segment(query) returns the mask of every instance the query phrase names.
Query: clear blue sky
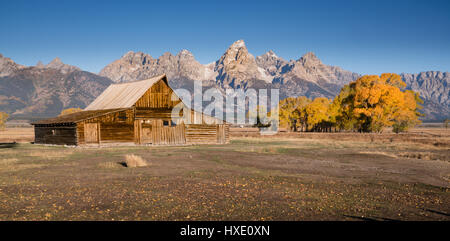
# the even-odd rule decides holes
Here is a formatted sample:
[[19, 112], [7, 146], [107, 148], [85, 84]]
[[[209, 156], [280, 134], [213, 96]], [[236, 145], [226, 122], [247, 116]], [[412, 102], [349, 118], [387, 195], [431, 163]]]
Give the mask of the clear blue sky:
[[305, 52], [312, 51], [326, 64], [341, 66], [345, 69], [364, 74], [378, 74], [383, 72], [412, 73], [429, 70], [450, 71], [450, 1], [423, 0], [365, 1], [284, 1], [280, 0], [264, 1], [213, 1], [116, 1], [10, 1], [2, 0], [0, 4], [0, 53], [23, 65], [35, 65], [39, 59], [46, 63], [58, 55], [65, 63], [76, 65], [85, 70], [96, 72], [128, 51], [143, 51], [156, 58], [168, 51], [175, 54], [182, 49], [189, 49], [199, 62], [205, 64], [217, 60], [231, 43], [239, 39], [244, 39], [250, 52], [256, 57], [271, 49], [278, 55], [286, 59], [299, 59]]

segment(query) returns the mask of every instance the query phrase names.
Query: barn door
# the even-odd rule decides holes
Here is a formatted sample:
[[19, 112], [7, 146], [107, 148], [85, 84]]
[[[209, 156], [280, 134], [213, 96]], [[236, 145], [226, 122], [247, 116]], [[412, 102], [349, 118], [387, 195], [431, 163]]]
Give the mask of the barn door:
[[147, 144], [151, 143], [153, 142], [152, 137], [152, 125], [150, 124], [142, 124], [142, 143]]
[[[157, 145], [169, 145], [184, 144], [186, 143], [185, 128], [184, 124], [180, 124], [176, 125], [169, 122], [169, 125], [164, 125], [162, 120], [153, 120], [151, 126], [148, 130], [148, 135], [150, 140], [152, 144]], [[146, 132], [145, 130], [142, 132]], [[142, 128], [145, 129], [147, 128]]]
[[217, 138], [217, 143], [222, 144], [224, 144], [226, 142], [225, 129], [225, 125], [221, 124], [217, 125], [217, 134], [216, 132]]
[[85, 140], [86, 143], [99, 143], [98, 123], [86, 123], [85, 126], [84, 130]]

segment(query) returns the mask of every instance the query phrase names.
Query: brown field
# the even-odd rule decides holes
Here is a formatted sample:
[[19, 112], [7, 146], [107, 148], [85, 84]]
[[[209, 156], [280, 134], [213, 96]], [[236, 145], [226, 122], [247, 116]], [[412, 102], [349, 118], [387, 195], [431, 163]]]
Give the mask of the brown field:
[[[145, 147], [133, 146], [109, 148], [78, 148], [36, 145], [21, 143], [12, 148], [0, 148], [0, 220], [450, 220], [450, 131], [440, 128], [419, 128], [406, 134], [312, 133], [282, 133], [276, 136], [259, 136], [251, 130], [245, 132], [234, 129], [231, 143], [227, 145], [204, 145], [161, 147]], [[0, 131], [0, 142], [28, 142], [33, 140], [32, 128], [18, 128]], [[131, 168], [124, 166], [125, 156], [132, 154], [143, 158], [147, 166]]]
[[11, 142], [30, 142], [34, 141], [34, 129], [31, 127], [25, 127], [21, 128], [7, 128], [4, 130], [0, 130], [0, 143]]

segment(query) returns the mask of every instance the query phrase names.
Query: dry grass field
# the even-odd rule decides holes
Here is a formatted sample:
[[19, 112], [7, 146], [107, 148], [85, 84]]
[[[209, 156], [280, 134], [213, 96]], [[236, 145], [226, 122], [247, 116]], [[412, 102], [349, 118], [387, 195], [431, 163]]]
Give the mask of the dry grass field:
[[[444, 129], [417, 129], [408, 134], [310, 133], [283, 133], [276, 136], [250, 137], [234, 132], [230, 145], [204, 145], [161, 147], [128, 147], [80, 148], [35, 145], [21, 142], [12, 148], [0, 148], [0, 220], [450, 220], [450, 132]], [[30, 133], [22, 130], [8, 130], [0, 132], [1, 142], [16, 140], [29, 141]], [[139, 167], [126, 167], [126, 156], [132, 154], [142, 158], [146, 165]], [[11, 133], [21, 134], [14, 137]]]
[[30, 142], [34, 141], [34, 130], [31, 126], [27, 128], [7, 128], [4, 130], [0, 130], [0, 143], [11, 142]]

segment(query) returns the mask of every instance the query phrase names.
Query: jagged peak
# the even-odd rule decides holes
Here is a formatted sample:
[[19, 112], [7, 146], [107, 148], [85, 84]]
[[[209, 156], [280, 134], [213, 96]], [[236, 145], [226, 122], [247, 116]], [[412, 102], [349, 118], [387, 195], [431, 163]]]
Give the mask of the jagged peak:
[[186, 49], [182, 49], [177, 55], [178, 56], [193, 56], [193, 55], [190, 51]]
[[[227, 59], [227, 62], [236, 60], [239, 58], [243, 58], [241, 57], [248, 58], [246, 57], [254, 58], [248, 51], [243, 40], [239, 40], [235, 42], [229, 47], [221, 58], [222, 59]], [[222, 60], [218, 60], [219, 62]]]
[[53, 60], [53, 61], [62, 62], [60, 58], [59, 57], [55, 57]]
[[279, 58], [275, 53], [273, 50], [270, 50], [268, 51], [262, 55], [260, 56], [257, 57], [262, 57], [277, 58], [275, 59]]
[[243, 47], [245, 48], [246, 46], [244, 40], [240, 39], [242, 40], [238, 40], [233, 43], [230, 47], [231, 48], [243, 48]]
[[163, 57], [170, 57], [175, 56], [170, 52], [164, 52], [160, 57], [160, 58]]
[[48, 68], [57, 69], [63, 72], [63, 73], [70, 72], [76, 70], [80, 70], [78, 67], [70, 65], [63, 63], [59, 57], [55, 57], [51, 62], [44, 66], [42, 67]]
[[278, 58], [278, 57], [273, 50], [269, 50], [266, 54], [272, 57]]
[[125, 53], [122, 57], [132, 56], [136, 53], [133, 51], [129, 51]]
[[56, 69], [63, 67], [65, 65], [61, 60], [59, 57], [56, 57], [46, 65], [44, 66], [47, 68], [58, 68]]
[[306, 63], [315, 63], [320, 64], [321, 62], [319, 58], [318, 59], [314, 52], [308, 52], [302, 56], [299, 60], [300, 61], [305, 64]]
[[141, 51], [135, 52], [133, 51], [129, 51], [123, 55], [122, 58], [132, 57], [137, 56], [148, 56], [152, 57], [150, 55]]
[[318, 59], [314, 52], [308, 52], [302, 56], [302, 58], [309, 59]]

